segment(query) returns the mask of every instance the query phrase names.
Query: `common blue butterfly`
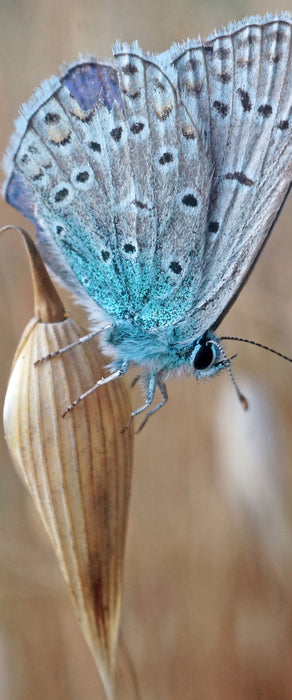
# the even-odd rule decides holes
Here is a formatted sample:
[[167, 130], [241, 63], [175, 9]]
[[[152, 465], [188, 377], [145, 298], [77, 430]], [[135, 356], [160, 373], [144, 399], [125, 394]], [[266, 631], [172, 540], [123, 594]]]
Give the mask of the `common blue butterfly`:
[[142, 366], [148, 389], [146, 404], [132, 413], [132, 417], [150, 406], [157, 387], [163, 399], [150, 415], [167, 401], [165, 380], [170, 371], [184, 369], [198, 378], [213, 375], [228, 363], [214, 333], [243, 286], [275, 222], [289, 190], [292, 173], [292, 40], [292, 17], [286, 13], [279, 16], [251, 17], [214, 34], [206, 41], [190, 41], [157, 55], [143, 54], [138, 45], [115, 44], [113, 64], [106, 64], [89, 57], [67, 66], [62, 76], [45, 82], [23, 108], [5, 162], [7, 178], [3, 193], [7, 201], [35, 222], [42, 256], [58, 276], [85, 301], [90, 310], [93, 328], [98, 331], [103, 345], [113, 358], [110, 367], [113, 374], [97, 383], [101, 384], [125, 373], [132, 362]]

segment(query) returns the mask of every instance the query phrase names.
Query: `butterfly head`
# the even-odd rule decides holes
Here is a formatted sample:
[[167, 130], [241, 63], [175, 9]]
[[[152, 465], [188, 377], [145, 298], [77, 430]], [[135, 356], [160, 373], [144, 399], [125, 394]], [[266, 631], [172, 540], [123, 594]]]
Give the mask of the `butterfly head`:
[[226, 367], [227, 358], [216, 336], [210, 331], [208, 331], [192, 343], [185, 351], [185, 356], [186, 364], [189, 363], [189, 366], [192, 373], [198, 379], [211, 376], [215, 374], [223, 368]]
[[112, 324], [106, 333], [104, 338], [107, 342], [107, 350], [115, 355], [117, 362], [112, 363], [112, 368], [116, 369], [120, 361], [146, 366], [149, 374], [156, 374], [161, 373], [166, 376], [177, 370], [184, 370], [193, 375], [198, 379], [214, 375], [228, 364], [228, 360], [219, 341], [212, 331], [208, 331], [192, 341], [186, 341], [178, 340], [175, 329], [171, 330], [167, 329], [151, 332], [136, 328], [128, 322]]

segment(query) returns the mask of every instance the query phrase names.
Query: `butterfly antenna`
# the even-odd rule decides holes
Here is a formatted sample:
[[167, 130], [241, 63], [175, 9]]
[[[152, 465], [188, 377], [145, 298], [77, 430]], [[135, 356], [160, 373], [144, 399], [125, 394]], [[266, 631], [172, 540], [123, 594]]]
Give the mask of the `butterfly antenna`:
[[[230, 377], [231, 381], [236, 393], [239, 400], [244, 410], [247, 411], [249, 407], [248, 401], [242, 393], [239, 388], [236, 382], [231, 369], [231, 361], [237, 355], [231, 356], [233, 357], [228, 358], [220, 342], [216, 342], [216, 344], [224, 358], [224, 364], [226, 367]], [[219, 338], [220, 341], [226, 338]]]
[[250, 344], [255, 346], [266, 350], [274, 354], [291, 363], [292, 363], [292, 358], [288, 356], [287, 356], [280, 352], [270, 347], [255, 341], [248, 339], [235, 336], [223, 336], [218, 339], [221, 340], [233, 340]]

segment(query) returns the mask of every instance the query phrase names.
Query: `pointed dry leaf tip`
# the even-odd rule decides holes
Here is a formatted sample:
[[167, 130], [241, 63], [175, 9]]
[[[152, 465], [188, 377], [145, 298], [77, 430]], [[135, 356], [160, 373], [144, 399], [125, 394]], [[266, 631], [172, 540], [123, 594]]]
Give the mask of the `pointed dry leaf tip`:
[[[40, 311], [38, 316], [43, 322], [33, 319], [24, 331], [15, 356], [4, 405], [4, 427], [7, 443], [13, 460], [32, 497], [53, 545], [84, 635], [95, 660], [109, 700], [115, 700], [114, 683], [116, 652], [118, 640], [122, 591], [122, 575], [131, 483], [133, 434], [132, 427], [122, 434], [130, 413], [129, 394], [122, 380], [101, 387], [76, 406], [64, 420], [62, 416], [67, 406], [95, 383], [102, 374], [105, 361], [99, 350], [96, 340], [77, 344], [74, 348], [35, 367], [36, 360], [78, 341], [87, 332], [70, 317], [62, 321], [63, 307], [58, 307], [58, 303], [47, 306], [47, 297], [52, 298], [46, 272], [32, 241], [20, 229], [28, 247], [35, 282], [36, 298], [44, 301], [44, 312]], [[39, 310], [43, 302], [36, 301]], [[62, 313], [54, 313], [59, 308]]]
[[132, 427], [121, 433], [130, 413], [128, 393], [122, 379], [100, 388], [81, 403], [63, 419], [62, 414], [66, 406], [93, 384], [97, 377], [101, 376], [105, 361], [98, 349], [96, 341], [83, 344], [38, 366], [34, 366], [35, 360], [68, 345], [84, 335], [84, 329], [70, 317], [61, 323], [30, 323], [20, 342], [21, 352], [17, 351], [6, 395], [4, 409], [4, 426], [8, 447], [19, 472], [30, 492], [40, 516], [53, 544], [61, 569], [67, 583], [82, 630], [96, 662], [109, 699], [114, 700], [114, 678], [122, 593], [122, 578], [132, 470]]
[[0, 234], [8, 230], [16, 230], [23, 236], [26, 246], [29, 258], [33, 284], [34, 294], [34, 309], [35, 317], [40, 321], [44, 323], [51, 323], [63, 321], [65, 317], [65, 311], [60, 298], [49, 276], [39, 253], [33, 241], [27, 232], [22, 228], [14, 226], [5, 226], [0, 230]]

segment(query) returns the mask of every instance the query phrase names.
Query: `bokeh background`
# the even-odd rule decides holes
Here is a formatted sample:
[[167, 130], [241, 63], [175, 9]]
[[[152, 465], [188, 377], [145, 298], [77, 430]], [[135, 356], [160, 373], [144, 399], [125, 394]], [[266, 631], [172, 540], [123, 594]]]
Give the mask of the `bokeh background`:
[[[292, 429], [292, 366], [260, 350], [230, 343], [230, 353], [239, 352], [233, 367], [238, 384], [250, 401], [250, 411], [244, 415], [226, 373], [199, 385], [191, 378], [170, 382], [168, 405], [136, 436], [134, 472], [125, 571], [122, 629], [136, 671], [142, 700], [288, 700], [292, 698]], [[0, 700], [105, 700], [94, 663], [83, 640], [51, 548], [25, 489], [14, 472], [0, 427]], [[74, 59], [82, 52], [109, 59], [114, 39], [138, 40], [145, 50], [160, 51], [189, 36], [207, 36], [212, 30], [248, 14], [292, 9], [291, 0], [275, 8], [273, 1], [207, 0], [62, 0], [0, 0], [0, 150], [4, 153], [18, 108], [42, 80], [58, 70], [60, 64]], [[292, 355], [291, 197], [250, 279], [222, 325], [220, 331], [259, 340]], [[24, 247], [16, 233], [8, 232], [0, 241], [0, 400], [2, 406], [12, 357], [24, 326], [33, 314], [30, 276]], [[0, 224], [23, 224], [33, 234], [33, 227], [4, 203], [0, 201]], [[134, 695], [130, 680], [126, 678], [119, 697], [130, 700]], [[135, 389], [133, 402], [140, 401]]]

